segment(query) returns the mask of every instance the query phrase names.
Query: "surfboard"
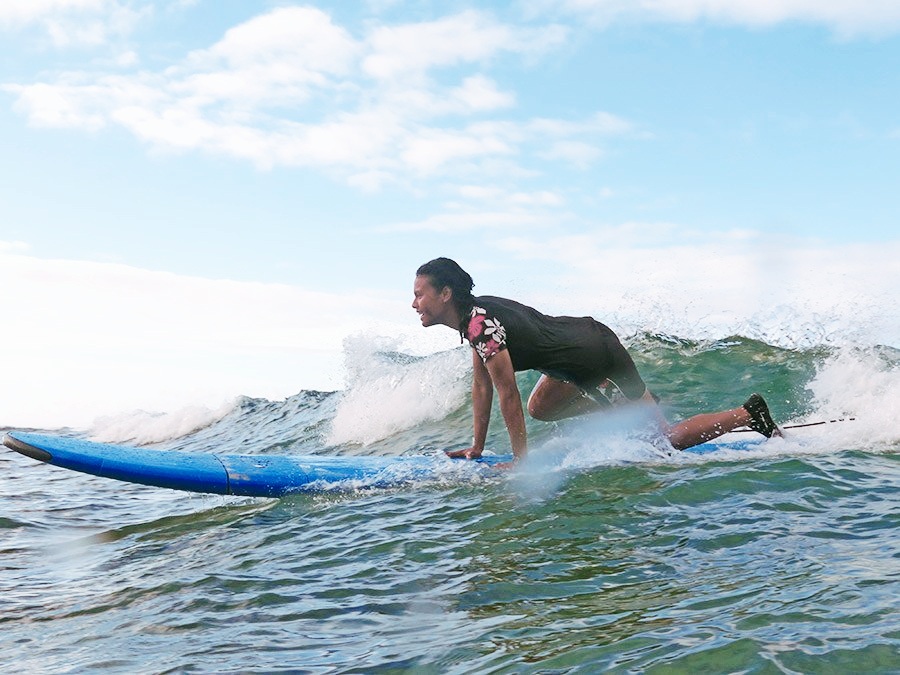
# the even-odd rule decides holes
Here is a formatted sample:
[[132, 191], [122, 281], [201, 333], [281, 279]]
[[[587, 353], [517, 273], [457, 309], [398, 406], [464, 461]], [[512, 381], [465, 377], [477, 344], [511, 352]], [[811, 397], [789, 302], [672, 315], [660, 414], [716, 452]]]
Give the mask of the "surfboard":
[[[292, 456], [225, 454], [159, 450], [93, 442], [75, 438], [13, 431], [6, 434], [3, 440], [4, 445], [30, 458], [56, 466], [98, 476], [134, 483], [194, 492], [259, 497], [277, 497], [294, 492], [323, 490], [345, 481], [351, 487], [356, 480], [368, 487], [389, 486], [438, 477], [449, 465], [462, 462], [481, 471], [490, 471], [495, 464], [512, 460], [512, 455], [485, 455], [476, 460], [450, 459], [442, 454], [393, 457], [327, 456], [312, 455]], [[759, 446], [759, 440], [743, 440], [722, 444], [706, 443], [689, 450], [702, 455], [726, 447], [740, 450]]]

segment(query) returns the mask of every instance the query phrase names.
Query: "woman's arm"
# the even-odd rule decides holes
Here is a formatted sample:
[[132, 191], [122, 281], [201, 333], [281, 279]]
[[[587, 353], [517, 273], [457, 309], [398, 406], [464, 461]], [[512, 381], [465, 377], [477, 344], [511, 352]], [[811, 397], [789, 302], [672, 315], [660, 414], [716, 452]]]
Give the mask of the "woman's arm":
[[494, 387], [488, 370], [475, 350], [472, 350], [473, 366], [472, 400], [473, 406], [473, 450], [477, 450], [478, 456], [482, 453], [485, 445], [490, 418]]
[[475, 350], [473, 348], [472, 353], [473, 365], [472, 396], [473, 418], [473, 445], [465, 449], [446, 453], [451, 457], [463, 457], [471, 459], [480, 457], [484, 449], [489, 424], [493, 394], [493, 386], [489, 372]]
[[523, 459], [527, 453], [527, 436], [521, 396], [516, 382], [515, 373], [508, 350], [503, 350], [488, 359], [487, 364], [483, 365], [490, 377], [490, 381], [498, 393], [500, 407], [509, 435], [512, 451], [517, 461]]

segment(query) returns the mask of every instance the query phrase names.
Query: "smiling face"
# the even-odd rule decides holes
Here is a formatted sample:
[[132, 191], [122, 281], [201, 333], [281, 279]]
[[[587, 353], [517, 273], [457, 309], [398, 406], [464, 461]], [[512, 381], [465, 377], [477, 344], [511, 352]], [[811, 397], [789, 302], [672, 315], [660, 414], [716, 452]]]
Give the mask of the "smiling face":
[[455, 309], [452, 300], [452, 292], [447, 286], [440, 290], [436, 289], [432, 283], [431, 277], [424, 275], [415, 276], [414, 289], [414, 299], [412, 306], [419, 314], [422, 325], [426, 327], [438, 324], [454, 327], [458, 322]]

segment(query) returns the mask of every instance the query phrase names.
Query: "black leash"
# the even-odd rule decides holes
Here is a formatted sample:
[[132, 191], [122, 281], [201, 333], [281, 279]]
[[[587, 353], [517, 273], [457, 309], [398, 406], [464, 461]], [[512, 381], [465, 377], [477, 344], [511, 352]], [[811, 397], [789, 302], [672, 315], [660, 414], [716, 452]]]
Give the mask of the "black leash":
[[[780, 429], [784, 430], [808, 427], [817, 426], [839, 422], [852, 421], [857, 419], [853, 417], [846, 418], [843, 418], [813, 422], [787, 425], [783, 426], [779, 425]], [[747, 428], [739, 428], [732, 431], [734, 433], [750, 432], [754, 430]]]

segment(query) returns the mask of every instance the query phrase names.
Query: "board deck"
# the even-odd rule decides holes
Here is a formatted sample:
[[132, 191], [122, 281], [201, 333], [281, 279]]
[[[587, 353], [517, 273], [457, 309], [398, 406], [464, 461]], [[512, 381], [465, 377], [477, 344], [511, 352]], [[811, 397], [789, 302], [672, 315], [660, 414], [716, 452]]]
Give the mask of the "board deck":
[[[14, 431], [6, 434], [3, 440], [4, 445], [33, 459], [64, 468], [122, 481], [195, 492], [260, 497], [276, 497], [298, 491], [322, 489], [345, 481], [364, 481], [368, 487], [395, 485], [413, 480], [433, 478], [451, 462], [471, 462], [467, 460], [452, 460], [440, 455], [421, 455], [397, 457], [323, 456], [312, 455], [298, 456], [223, 454], [160, 450], [99, 443], [73, 438]], [[759, 440], [742, 440], [723, 444], [707, 443], [688, 450], [697, 454], [705, 454], [725, 447], [740, 450], [759, 446]], [[485, 470], [498, 463], [510, 461], [511, 455], [486, 455], [471, 463]]]

